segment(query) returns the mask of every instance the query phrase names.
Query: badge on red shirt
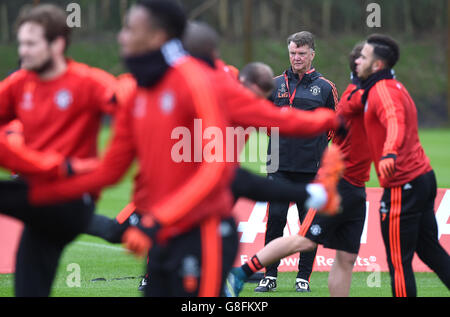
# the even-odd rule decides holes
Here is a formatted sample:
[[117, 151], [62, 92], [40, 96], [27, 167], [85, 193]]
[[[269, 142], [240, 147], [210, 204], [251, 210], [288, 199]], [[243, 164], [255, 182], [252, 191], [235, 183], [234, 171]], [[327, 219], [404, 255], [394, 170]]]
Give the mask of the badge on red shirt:
[[56, 104], [60, 110], [65, 110], [72, 104], [73, 100], [72, 94], [69, 90], [63, 89], [61, 90], [59, 90], [56, 94], [54, 100]]

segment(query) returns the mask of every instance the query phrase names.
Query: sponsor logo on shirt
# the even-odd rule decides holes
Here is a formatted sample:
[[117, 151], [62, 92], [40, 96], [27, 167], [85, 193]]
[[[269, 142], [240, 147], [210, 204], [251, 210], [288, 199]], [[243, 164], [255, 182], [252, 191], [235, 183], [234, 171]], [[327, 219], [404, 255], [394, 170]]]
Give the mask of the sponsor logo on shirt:
[[278, 94], [277, 92], [278, 98], [282, 99], [280, 98], [289, 98], [289, 94], [286, 88], [286, 84], [284, 83], [282, 83], [280, 88], [278, 90]]
[[64, 110], [65, 110], [72, 104], [73, 100], [73, 98], [71, 92], [65, 89], [58, 91], [55, 96], [54, 100], [59, 109]]
[[33, 107], [33, 94], [30, 92], [26, 92], [23, 94], [22, 101], [21, 105], [22, 109], [27, 110], [31, 110]]
[[321, 90], [319, 86], [315, 85], [310, 88], [310, 93], [311, 91], [312, 95], [317, 96], [321, 93]]
[[138, 95], [135, 100], [135, 102], [133, 112], [134, 117], [139, 118], [141, 118], [145, 116], [146, 110], [146, 99], [144, 95]]
[[320, 225], [316, 224], [315, 224], [310, 227], [310, 231], [312, 235], [317, 236], [320, 234], [322, 229], [321, 229]]
[[167, 91], [163, 93], [160, 99], [160, 108], [163, 113], [167, 115], [171, 113], [172, 113], [173, 110], [175, 105], [175, 99], [174, 95], [171, 91]]

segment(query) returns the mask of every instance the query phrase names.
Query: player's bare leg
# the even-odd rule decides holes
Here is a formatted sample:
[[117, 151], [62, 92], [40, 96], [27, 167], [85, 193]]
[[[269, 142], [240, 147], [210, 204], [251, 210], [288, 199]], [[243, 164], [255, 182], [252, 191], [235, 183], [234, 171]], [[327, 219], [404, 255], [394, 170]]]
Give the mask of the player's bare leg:
[[317, 247], [317, 244], [310, 240], [300, 235], [291, 235], [293, 236], [281, 237], [273, 240], [269, 243], [241, 267], [237, 268], [233, 268], [229, 276], [226, 281], [226, 285], [224, 289], [225, 295], [228, 297], [236, 297], [242, 289], [246, 279], [255, 272], [285, 257], [298, 252], [305, 251], [309, 251]]
[[273, 240], [257, 253], [256, 255], [262, 265], [265, 267], [279, 260], [295, 253], [313, 250], [318, 245], [310, 240], [302, 236], [298, 235], [291, 235], [293, 236], [281, 237]]
[[330, 296], [335, 297], [348, 297], [350, 289], [352, 276], [353, 267], [355, 262], [357, 258], [357, 254], [349, 253], [341, 250], [337, 250], [334, 262], [329, 273], [328, 284]]

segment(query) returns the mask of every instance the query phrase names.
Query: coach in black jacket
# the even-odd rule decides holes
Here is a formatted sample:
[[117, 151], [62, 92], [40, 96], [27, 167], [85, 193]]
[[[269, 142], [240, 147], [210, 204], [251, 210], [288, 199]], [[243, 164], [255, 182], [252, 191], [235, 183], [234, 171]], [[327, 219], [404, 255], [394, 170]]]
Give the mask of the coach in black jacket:
[[[334, 84], [312, 68], [312, 62], [315, 55], [314, 38], [310, 32], [303, 31], [289, 36], [287, 42], [291, 67], [281, 75], [275, 78], [275, 89], [270, 99], [279, 107], [289, 106], [304, 110], [311, 110], [321, 107], [327, 107], [334, 110], [338, 100], [338, 95]], [[327, 145], [331, 132], [313, 138], [303, 139], [284, 137], [279, 137], [279, 162], [277, 170], [273, 170], [273, 164], [268, 166], [268, 177], [294, 183], [300, 183], [309, 182], [313, 180], [319, 168], [320, 159]], [[289, 204], [270, 202], [265, 244], [283, 235]], [[297, 278], [295, 284], [296, 290], [300, 292], [310, 291], [309, 280], [317, 250], [300, 255]], [[264, 278], [260, 282], [255, 291], [262, 292], [276, 289], [276, 282], [278, 262], [268, 267]], [[302, 223], [307, 211], [302, 204], [296, 204], [299, 211], [299, 217]], [[276, 150], [278, 148], [273, 144], [269, 144], [268, 155], [273, 145]]]

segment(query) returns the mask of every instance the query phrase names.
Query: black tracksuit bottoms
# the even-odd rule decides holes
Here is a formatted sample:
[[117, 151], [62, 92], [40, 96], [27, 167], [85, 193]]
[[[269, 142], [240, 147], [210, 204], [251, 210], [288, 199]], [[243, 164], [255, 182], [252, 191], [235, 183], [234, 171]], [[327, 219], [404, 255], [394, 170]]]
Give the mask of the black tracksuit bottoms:
[[30, 206], [27, 202], [28, 187], [23, 181], [16, 180], [12, 181], [0, 181], [0, 212], [4, 214], [20, 220], [24, 223], [24, 229], [21, 238], [16, 258], [15, 279], [15, 297], [45, 297], [50, 295], [51, 288], [62, 252], [65, 246], [76, 238], [79, 233], [83, 232], [90, 222], [95, 207], [92, 199], [88, 196], [83, 199], [67, 203], [41, 207]]
[[[289, 203], [277, 202], [269, 202], [268, 220], [265, 238], [265, 246], [271, 241], [283, 235], [283, 230], [287, 221], [287, 215], [289, 207]], [[301, 173], [293, 172], [279, 171], [268, 175], [269, 178], [290, 184], [304, 184], [312, 182], [315, 177], [316, 173]], [[317, 249], [309, 252], [301, 252], [299, 260], [297, 278], [300, 278], [309, 281], [311, 275]], [[280, 261], [278, 261], [266, 268], [265, 276], [277, 277], [278, 268]], [[308, 211], [304, 207], [304, 199], [299, 198], [300, 201], [297, 204], [300, 222], [302, 222]]]
[[416, 252], [420, 259], [435, 272], [445, 285], [450, 289], [450, 258], [448, 254], [439, 243], [437, 224], [434, 211], [434, 204], [437, 188], [434, 171], [430, 171], [401, 186], [389, 188], [385, 188], [380, 205], [380, 223], [386, 251], [391, 280], [392, 294], [397, 297], [416, 296], [417, 292], [412, 263], [414, 253]]

